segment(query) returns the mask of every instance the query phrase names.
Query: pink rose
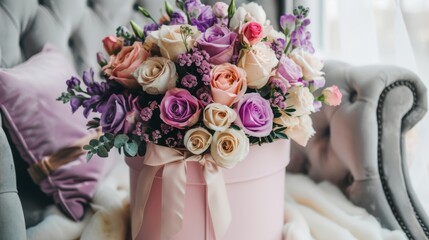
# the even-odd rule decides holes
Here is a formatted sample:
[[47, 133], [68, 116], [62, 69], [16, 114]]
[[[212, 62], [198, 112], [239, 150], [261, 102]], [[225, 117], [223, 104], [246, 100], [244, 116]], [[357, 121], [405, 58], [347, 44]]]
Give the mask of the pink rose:
[[119, 52], [123, 46], [123, 39], [121, 38], [119, 38], [113, 35], [112, 35], [105, 37], [102, 41], [105, 49], [106, 51], [109, 55], [113, 55]]
[[243, 36], [243, 43], [248, 46], [257, 44], [258, 43], [263, 39], [264, 35], [263, 27], [260, 23], [256, 22], [247, 22], [243, 27], [241, 33]]
[[244, 94], [247, 88], [246, 76], [246, 72], [242, 69], [232, 64], [228, 63], [223, 64], [214, 66], [210, 73], [211, 79], [210, 83], [214, 102], [220, 103], [225, 105], [230, 106], [241, 98]]
[[150, 53], [143, 48], [141, 42], [136, 42], [131, 46], [127, 46], [122, 48], [118, 54], [110, 56], [110, 59], [108, 64], [102, 68], [102, 71], [109, 76], [109, 79], [114, 80], [122, 85], [127, 88], [137, 88], [140, 86], [135, 78], [134, 79], [133, 72], [149, 57]]
[[163, 122], [176, 128], [181, 129], [192, 126], [198, 121], [201, 110], [198, 99], [190, 94], [189, 91], [184, 89], [174, 88], [167, 91], [164, 97], [161, 102], [160, 107], [160, 117]]
[[342, 95], [340, 91], [336, 85], [333, 85], [333, 86], [326, 88], [322, 91], [323, 99], [325, 103], [331, 106], [337, 106], [341, 103]]

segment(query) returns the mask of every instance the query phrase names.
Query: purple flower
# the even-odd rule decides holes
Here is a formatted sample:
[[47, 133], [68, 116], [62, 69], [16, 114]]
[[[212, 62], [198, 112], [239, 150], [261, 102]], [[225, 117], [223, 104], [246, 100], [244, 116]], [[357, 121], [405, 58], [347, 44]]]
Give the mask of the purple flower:
[[273, 118], [274, 118], [269, 101], [263, 98], [257, 93], [248, 93], [243, 96], [235, 106], [235, 110], [237, 113], [238, 117], [235, 123], [242, 128], [245, 133], [251, 136], [258, 137], [263, 137], [268, 136], [271, 132], [273, 125]]
[[184, 3], [185, 10], [188, 12], [191, 12], [196, 10], [203, 5], [200, 0], [185, 0]]
[[195, 124], [198, 120], [201, 110], [199, 102], [197, 98], [193, 96], [185, 89], [174, 88], [167, 91], [164, 97], [161, 102], [160, 107], [160, 117], [163, 122], [172, 126], [179, 129], [183, 129], [191, 126]]
[[186, 17], [183, 13], [178, 11], [174, 11], [170, 17], [170, 21], [169, 25], [176, 25], [185, 24], [187, 22]]
[[82, 95], [77, 95], [79, 96], [75, 96], [70, 99], [70, 104], [72, 111], [72, 113], [76, 112], [77, 109], [81, 106], [82, 106], [83, 103], [82, 98], [79, 97]]
[[66, 81], [67, 87], [67, 91], [69, 92], [73, 90], [78, 86], [80, 85], [81, 81], [77, 78], [73, 76], [72, 75], [71, 79], [70, 79]]
[[196, 76], [188, 73], [188, 74], [184, 76], [181, 80], [181, 84], [185, 87], [189, 89], [193, 88], [193, 87], [197, 86], [198, 83], [197, 80]]
[[173, 129], [174, 128], [169, 125], [162, 123], [161, 124], [161, 130], [163, 134], [167, 134], [171, 132]]
[[92, 69], [88, 71], [84, 71], [82, 79], [87, 88], [86, 91], [91, 97], [83, 101], [82, 106], [85, 108], [83, 113], [85, 117], [88, 117], [89, 113], [92, 111], [102, 112], [105, 104], [110, 95], [111, 91], [109, 83], [105, 82], [98, 82], [94, 81], [94, 73]]
[[170, 137], [168, 138], [167, 138], [165, 142], [168, 147], [175, 147], [177, 146], [177, 142], [175, 138], [171, 137]]
[[151, 23], [144, 26], [144, 36], [147, 37], [150, 32], [155, 31], [159, 29], [158, 25], [154, 23]]
[[198, 30], [199, 30], [202, 32], [204, 32], [215, 23], [216, 18], [213, 13], [212, 8], [209, 6], [201, 5], [198, 10], [199, 12], [198, 17], [192, 17], [191, 21], [192, 23], [192, 25], [197, 26]]
[[303, 77], [302, 68], [298, 65], [292, 60], [286, 56], [282, 56], [282, 57], [279, 62], [278, 68], [275, 76], [284, 81], [284, 82], [287, 86], [289, 89], [289, 87], [297, 84], [299, 79]]
[[292, 44], [294, 47], [301, 48], [310, 53], [314, 53], [315, 50], [314, 49], [310, 39], [311, 39], [311, 34], [308, 30], [307, 32], [304, 26], [300, 26], [292, 32], [291, 37]]
[[286, 31], [286, 30], [290, 32], [294, 27], [296, 19], [296, 17], [292, 14], [285, 14], [280, 17], [280, 25], [283, 30]]
[[210, 63], [218, 65], [222, 63], [230, 62], [232, 57], [234, 53], [234, 48], [237, 37], [236, 33], [230, 31], [228, 28], [216, 25], [213, 26], [207, 29], [207, 30], [197, 41], [199, 48], [205, 51], [209, 54], [210, 58]]
[[271, 43], [271, 47], [274, 51], [278, 60], [280, 60], [283, 55], [283, 54], [285, 47], [285, 40], [281, 38], [278, 38]]
[[315, 112], [321, 111], [320, 110], [322, 106], [322, 102], [320, 101], [315, 101], [313, 102], [313, 106], [315, 110]]
[[203, 88], [199, 88], [196, 93], [197, 97], [200, 101], [200, 102], [203, 106], [204, 107], [208, 105], [213, 102], [211, 91], [209, 87], [201, 87]]
[[132, 95], [126, 96], [119, 94], [112, 94], [107, 102], [103, 112], [101, 113], [100, 124], [102, 127], [103, 132], [107, 132], [115, 134], [121, 133], [126, 134], [131, 133], [135, 128], [136, 122], [140, 112], [137, 104], [139, 99], [136, 96], [134, 99]]
[[316, 78], [315, 78], [309, 82], [309, 84], [311, 91], [315, 91], [316, 90], [324, 87], [326, 83], [326, 81], [324, 77], [318, 77]]

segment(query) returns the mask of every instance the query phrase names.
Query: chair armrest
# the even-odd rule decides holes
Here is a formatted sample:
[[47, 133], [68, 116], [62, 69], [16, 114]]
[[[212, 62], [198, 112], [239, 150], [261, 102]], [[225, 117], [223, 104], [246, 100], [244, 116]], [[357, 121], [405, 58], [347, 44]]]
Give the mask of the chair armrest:
[[417, 76], [408, 70], [393, 66], [383, 66], [377, 65], [358, 67], [354, 67], [344, 63], [335, 61], [327, 61], [325, 67], [327, 85], [337, 84], [343, 93], [342, 105], [338, 107], [325, 107], [319, 112], [313, 115], [313, 123], [317, 133], [309, 142], [306, 149], [293, 144], [291, 156], [292, 160], [288, 170], [294, 172], [306, 172], [317, 181], [328, 180], [338, 185], [354, 203], [365, 208], [379, 219], [382, 225], [391, 229], [402, 229], [410, 239], [429, 239], [429, 223], [427, 215], [424, 211], [414, 193], [409, 179], [405, 151], [405, 133], [411, 128], [423, 117], [427, 110], [427, 101], [426, 88]]
[[1, 115], [0, 118], [0, 239], [9, 240], [26, 240], [26, 234], [24, 217], [20, 199], [18, 195], [16, 185], [15, 168], [10, 148], [5, 134], [1, 126]]

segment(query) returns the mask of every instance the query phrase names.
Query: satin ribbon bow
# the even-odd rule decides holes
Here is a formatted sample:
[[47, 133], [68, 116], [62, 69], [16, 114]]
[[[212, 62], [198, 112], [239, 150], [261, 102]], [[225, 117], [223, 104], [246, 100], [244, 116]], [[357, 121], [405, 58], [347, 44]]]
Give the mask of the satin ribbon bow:
[[162, 193], [161, 226], [161, 240], [166, 240], [171, 238], [182, 229], [182, 225], [184, 217], [186, 184], [187, 178], [187, 170], [186, 163], [191, 161], [198, 162], [202, 165], [203, 174], [207, 185], [207, 202], [209, 209], [216, 239], [220, 239], [226, 232], [231, 221], [231, 216], [227, 194], [222, 173], [212, 158], [210, 154], [198, 155], [193, 155], [187, 151], [165, 147], [149, 143], [147, 147], [144, 159], [144, 164], [139, 174], [138, 179], [135, 198], [135, 207], [132, 213], [132, 235], [135, 240], [142, 226], [144, 216], [144, 212], [149, 196], [154, 178], [159, 169], [164, 167], [162, 175]]

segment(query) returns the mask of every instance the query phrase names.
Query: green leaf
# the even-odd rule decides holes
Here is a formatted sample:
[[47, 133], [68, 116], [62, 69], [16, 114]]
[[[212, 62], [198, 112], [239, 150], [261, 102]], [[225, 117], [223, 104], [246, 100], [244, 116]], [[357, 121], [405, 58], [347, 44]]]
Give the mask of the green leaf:
[[89, 145], [93, 147], [94, 147], [98, 146], [99, 142], [97, 139], [92, 139], [91, 141], [90, 139]]
[[279, 118], [283, 115], [279, 112], [275, 112], [277, 113], [274, 113], [274, 118]]
[[108, 153], [107, 149], [103, 146], [100, 146], [97, 150], [97, 154], [98, 156], [103, 158], [108, 157]]
[[127, 142], [124, 147], [125, 152], [130, 156], [136, 156], [136, 155], [138, 151], [138, 147], [137, 143], [133, 142]]
[[276, 137], [280, 138], [281, 139], [288, 139], [288, 136], [285, 134], [281, 132], [275, 132]]
[[288, 128], [286, 127], [281, 127], [276, 129], [275, 128], [275, 132], [282, 132], [286, 130]]
[[231, 125], [231, 128], [235, 130], [241, 130], [241, 128], [239, 126], [235, 125]]
[[92, 158], [93, 154], [92, 152], [88, 152], [86, 156], [86, 160], [88, 161]]
[[295, 110], [297, 109], [290, 108], [288, 109], [283, 110], [287, 112], [289, 113], [297, 111]]
[[104, 135], [107, 139], [112, 140], [116, 137], [111, 133], [105, 133]]
[[129, 138], [128, 136], [124, 134], [121, 134], [116, 136], [114, 141], [114, 145], [116, 148], [120, 148], [126, 144], [128, 142]]
[[90, 145], [84, 145], [83, 148], [84, 150], [88, 150], [87, 151], [92, 149], [93, 147]]

